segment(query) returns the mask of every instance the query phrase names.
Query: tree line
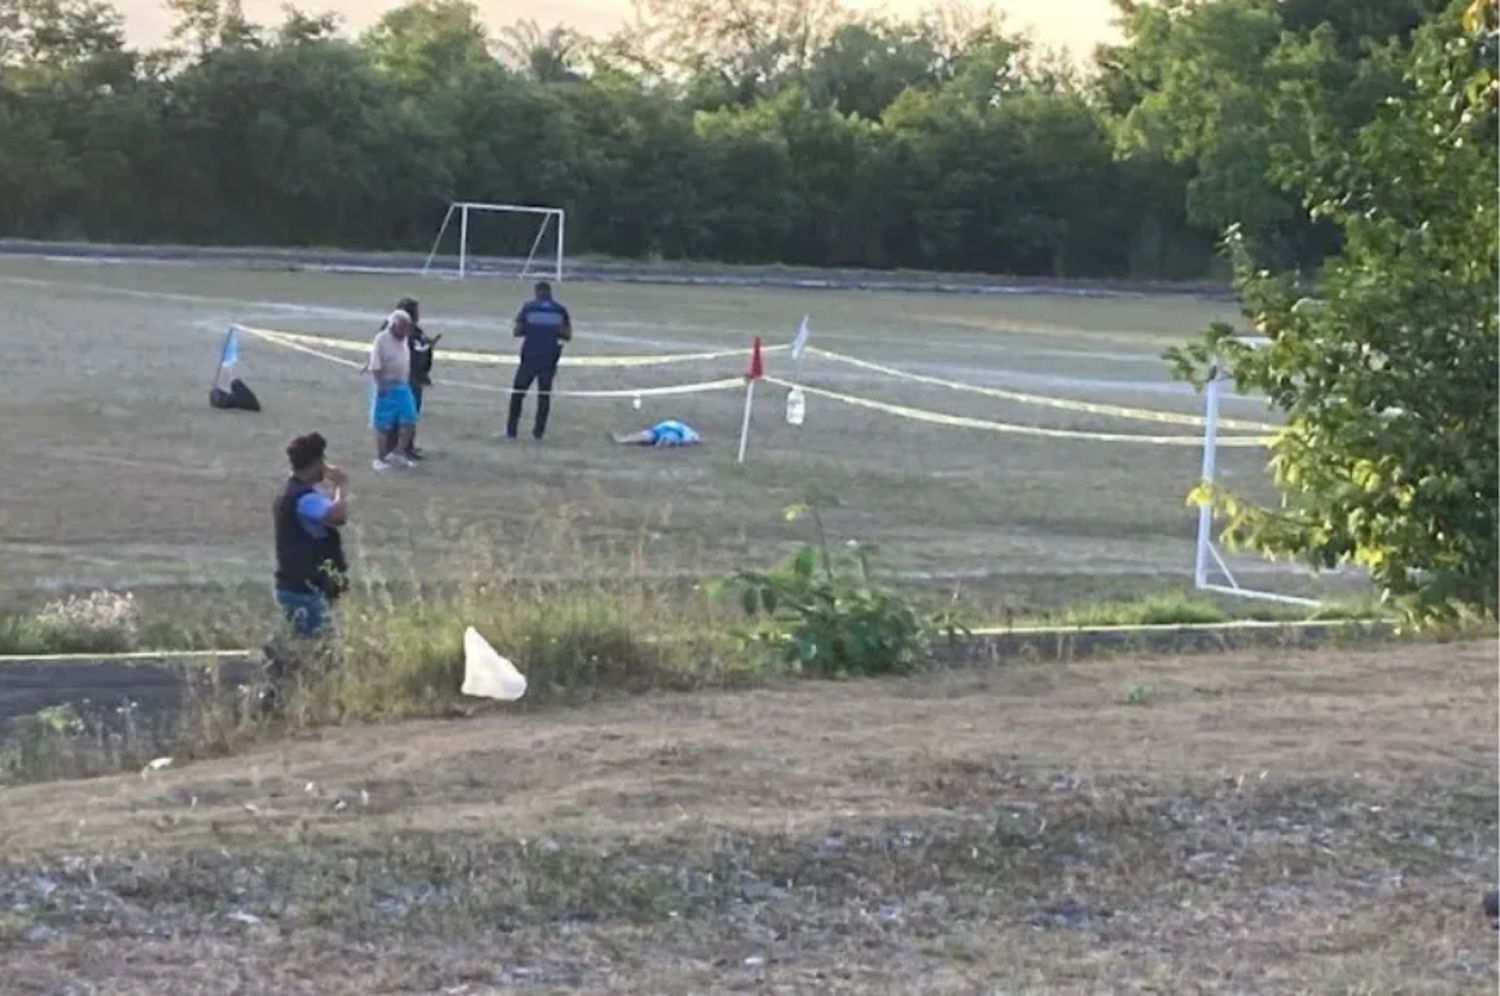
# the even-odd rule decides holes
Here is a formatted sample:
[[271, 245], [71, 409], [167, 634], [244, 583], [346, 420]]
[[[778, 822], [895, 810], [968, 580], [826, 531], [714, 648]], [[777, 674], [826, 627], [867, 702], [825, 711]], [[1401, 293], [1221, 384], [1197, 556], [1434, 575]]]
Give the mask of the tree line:
[[1400, 55], [1416, 28], [1443, 9], [1435, 0], [1115, 0], [1123, 40], [1078, 63], [1039, 48], [991, 12], [941, 7], [909, 20], [855, 16], [831, 0], [639, 0], [634, 24], [606, 39], [522, 22], [491, 34], [466, 0], [411, 0], [353, 38], [331, 17], [286, 7], [279, 25], [250, 24], [236, 0], [169, 0], [177, 27], [162, 50], [132, 49], [110, 0], [0, 0], [0, 235], [113, 241], [411, 248], [425, 247], [452, 198], [566, 207], [570, 252], [626, 257], [1160, 279], [1203, 277], [1217, 267], [1221, 232], [1233, 223], [1260, 260], [1279, 265], [1313, 265], [1339, 246], [1339, 233], [1308, 213], [1294, 186], [1298, 166], [1317, 154], [1306, 114], [1350, 137], [1404, 86]]

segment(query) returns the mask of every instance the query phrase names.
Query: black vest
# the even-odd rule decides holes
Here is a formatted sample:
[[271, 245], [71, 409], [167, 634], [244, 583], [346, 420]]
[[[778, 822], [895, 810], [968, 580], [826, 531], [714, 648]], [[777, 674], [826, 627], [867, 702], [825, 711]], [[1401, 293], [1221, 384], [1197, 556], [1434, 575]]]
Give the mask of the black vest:
[[276, 554], [275, 587], [279, 590], [301, 593], [319, 593], [331, 601], [339, 597], [347, 586], [347, 566], [339, 530], [331, 526], [325, 526], [325, 536], [320, 539], [312, 537], [302, 525], [297, 513], [297, 503], [304, 494], [315, 490], [315, 486], [291, 476], [273, 506]]
[[410, 381], [415, 386], [426, 386], [430, 384], [433, 359], [431, 340], [427, 338], [420, 326], [414, 324], [407, 338], [410, 354]]

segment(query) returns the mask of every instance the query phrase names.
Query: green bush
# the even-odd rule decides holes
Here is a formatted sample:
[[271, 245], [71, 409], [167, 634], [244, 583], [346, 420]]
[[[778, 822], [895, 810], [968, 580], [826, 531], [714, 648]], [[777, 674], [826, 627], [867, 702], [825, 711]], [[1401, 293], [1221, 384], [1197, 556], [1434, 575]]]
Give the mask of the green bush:
[[949, 614], [925, 615], [905, 598], [873, 582], [871, 566], [874, 547], [856, 542], [831, 552], [819, 525], [820, 543], [805, 543], [770, 571], [737, 571], [719, 583], [716, 592], [736, 591], [743, 611], [753, 624], [731, 632], [744, 647], [758, 646], [772, 651], [785, 666], [824, 677], [899, 673], [913, 669], [924, 660], [929, 642], [937, 634], [955, 639], [963, 630]]

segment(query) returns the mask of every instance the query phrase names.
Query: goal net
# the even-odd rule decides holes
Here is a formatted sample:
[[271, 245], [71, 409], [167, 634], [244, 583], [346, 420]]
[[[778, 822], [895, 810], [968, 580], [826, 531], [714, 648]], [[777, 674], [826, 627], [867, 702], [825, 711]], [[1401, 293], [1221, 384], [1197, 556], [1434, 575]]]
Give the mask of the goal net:
[[437, 274], [463, 278], [478, 274], [516, 278], [562, 280], [565, 236], [565, 212], [562, 208], [458, 201], [450, 204], [422, 269], [423, 276]]
[[[1215, 539], [1214, 511], [1211, 501], [1206, 493], [1199, 502], [1194, 565], [1194, 587], [1201, 591], [1313, 608], [1321, 607], [1320, 600], [1244, 586], [1239, 580]], [[1203, 445], [1200, 483], [1206, 492], [1218, 484], [1223, 401], [1226, 393], [1232, 386], [1233, 376], [1221, 359], [1214, 365], [1204, 389]], [[1237, 341], [1252, 348], [1263, 348], [1271, 340], [1259, 337], [1239, 336]]]

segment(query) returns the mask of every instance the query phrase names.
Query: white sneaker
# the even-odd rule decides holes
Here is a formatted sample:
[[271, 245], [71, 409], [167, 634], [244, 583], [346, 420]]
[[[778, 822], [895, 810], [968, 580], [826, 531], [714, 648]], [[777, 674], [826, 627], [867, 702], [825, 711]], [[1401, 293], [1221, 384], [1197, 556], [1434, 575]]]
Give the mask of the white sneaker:
[[383, 472], [392, 468], [392, 464], [385, 460], [378, 458], [373, 461], [371, 466], [373, 471], [378, 472]]
[[415, 462], [409, 459], [403, 454], [393, 452], [386, 457], [385, 461], [388, 465], [399, 468], [408, 469], [412, 469], [416, 466]]

